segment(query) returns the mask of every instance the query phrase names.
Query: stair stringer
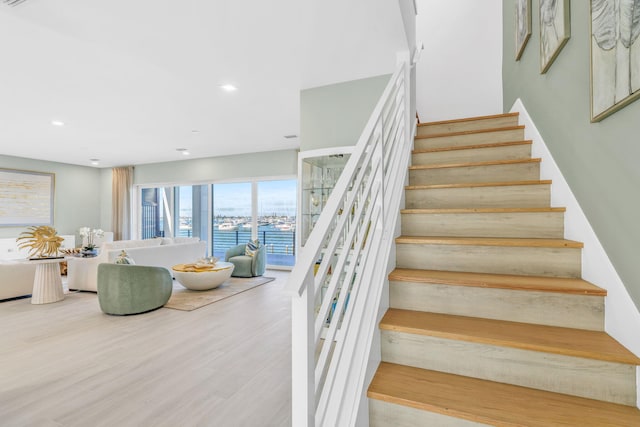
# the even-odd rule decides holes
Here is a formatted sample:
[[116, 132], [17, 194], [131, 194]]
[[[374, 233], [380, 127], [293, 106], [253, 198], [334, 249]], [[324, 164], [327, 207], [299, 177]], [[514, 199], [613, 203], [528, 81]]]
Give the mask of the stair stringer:
[[[532, 149], [532, 157], [538, 157], [543, 159], [540, 166], [540, 179], [550, 179], [554, 182], [551, 186], [551, 206], [566, 206], [565, 219], [565, 238], [583, 242], [584, 246], [582, 253], [582, 278], [607, 290], [607, 296], [605, 300], [605, 331], [637, 356], [640, 356], [640, 335], [633, 332], [640, 329], [640, 314], [583, 211], [560, 170], [540, 133], [519, 97], [513, 105], [510, 112], [519, 112], [519, 125], [525, 125], [525, 139], [533, 140]], [[636, 406], [640, 409], [640, 365], [636, 370], [637, 401]]]

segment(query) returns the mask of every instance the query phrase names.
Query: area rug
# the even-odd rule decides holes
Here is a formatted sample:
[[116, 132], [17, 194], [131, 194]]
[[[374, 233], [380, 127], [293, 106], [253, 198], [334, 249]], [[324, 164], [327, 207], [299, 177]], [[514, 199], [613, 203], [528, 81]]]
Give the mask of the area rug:
[[206, 291], [195, 291], [189, 290], [177, 283], [174, 284], [172, 295], [167, 303], [164, 307], [184, 311], [191, 311], [232, 296], [275, 280], [275, 278], [271, 277], [260, 276], [251, 278], [238, 278], [232, 277], [219, 286], [218, 288]]

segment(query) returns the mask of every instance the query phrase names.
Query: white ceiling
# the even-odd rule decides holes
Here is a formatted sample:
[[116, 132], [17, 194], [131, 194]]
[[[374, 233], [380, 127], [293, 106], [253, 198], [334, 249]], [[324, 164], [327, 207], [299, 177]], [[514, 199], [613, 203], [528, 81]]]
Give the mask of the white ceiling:
[[[188, 148], [192, 158], [297, 148], [299, 139], [284, 139], [284, 135], [299, 133], [299, 93], [301, 89], [392, 72], [396, 52], [407, 48], [397, 0], [276, 0], [272, 1], [194, 0], [168, 1], [146, 0], [27, 0], [14, 8], [0, 2], [0, 154], [85, 165], [93, 158], [100, 159], [100, 167], [182, 160], [176, 148]], [[226, 83], [237, 85], [237, 92], [223, 92], [219, 86]], [[52, 126], [52, 119], [66, 123], [63, 127]]]

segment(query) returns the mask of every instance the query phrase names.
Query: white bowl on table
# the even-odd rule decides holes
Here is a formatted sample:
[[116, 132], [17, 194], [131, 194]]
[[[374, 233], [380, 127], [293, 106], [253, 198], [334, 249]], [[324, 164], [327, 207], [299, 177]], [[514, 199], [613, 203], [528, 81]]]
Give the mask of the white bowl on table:
[[218, 287], [229, 279], [234, 269], [234, 264], [227, 262], [217, 262], [212, 268], [204, 270], [188, 271], [184, 270], [193, 270], [184, 264], [179, 264], [172, 267], [173, 273], [176, 280], [187, 289], [200, 291], [213, 289]]

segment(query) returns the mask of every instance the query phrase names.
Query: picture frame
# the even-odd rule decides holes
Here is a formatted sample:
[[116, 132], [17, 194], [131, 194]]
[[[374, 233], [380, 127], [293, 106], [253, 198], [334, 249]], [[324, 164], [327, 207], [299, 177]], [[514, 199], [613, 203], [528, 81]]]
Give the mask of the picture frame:
[[571, 31], [570, 26], [570, 0], [540, 0], [539, 7], [540, 50], [540, 73], [543, 74], [547, 72], [562, 49], [569, 39]]
[[37, 172], [0, 168], [0, 226], [7, 227], [53, 225], [54, 215], [55, 173]]
[[633, 0], [625, 2], [618, 2], [614, 0], [591, 0], [590, 10], [591, 14], [590, 24], [591, 54], [590, 62], [591, 70], [591, 122], [598, 122], [640, 98], [640, 14], [640, 0]]
[[515, 20], [516, 24], [515, 35], [515, 41], [516, 53], [515, 60], [518, 61], [521, 57], [528, 41], [531, 35], [531, 0], [515, 0], [516, 9], [515, 13], [516, 15]]

